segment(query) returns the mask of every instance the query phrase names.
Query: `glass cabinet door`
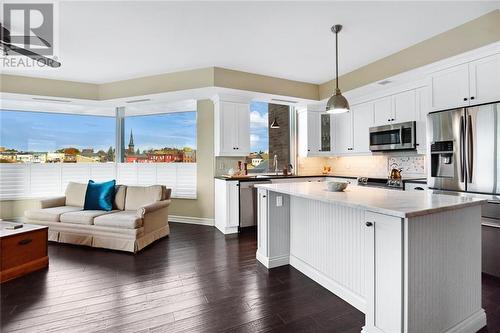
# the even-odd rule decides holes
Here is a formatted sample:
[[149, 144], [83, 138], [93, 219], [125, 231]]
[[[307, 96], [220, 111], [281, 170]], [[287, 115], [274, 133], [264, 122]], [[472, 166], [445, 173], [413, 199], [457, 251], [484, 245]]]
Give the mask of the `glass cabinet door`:
[[320, 146], [320, 150], [323, 152], [328, 152], [332, 150], [331, 147], [331, 119], [330, 114], [321, 114], [320, 117], [320, 133], [321, 137]]

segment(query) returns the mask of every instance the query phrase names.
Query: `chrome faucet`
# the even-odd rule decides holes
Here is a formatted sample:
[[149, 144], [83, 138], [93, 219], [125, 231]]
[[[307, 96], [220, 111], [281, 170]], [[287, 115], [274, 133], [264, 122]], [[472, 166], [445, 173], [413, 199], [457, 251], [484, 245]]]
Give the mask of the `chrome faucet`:
[[275, 174], [277, 175], [279, 174], [278, 161], [278, 157], [276, 153], [273, 158], [273, 162]]

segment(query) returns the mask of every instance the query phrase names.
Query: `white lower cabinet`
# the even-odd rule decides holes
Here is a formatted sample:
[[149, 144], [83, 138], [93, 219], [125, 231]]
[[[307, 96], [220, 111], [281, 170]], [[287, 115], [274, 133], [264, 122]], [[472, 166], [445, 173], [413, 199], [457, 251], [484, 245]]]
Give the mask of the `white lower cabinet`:
[[370, 212], [365, 213], [366, 248], [366, 297], [365, 326], [370, 332], [376, 329], [380, 332], [403, 332], [403, 296], [403, 224], [401, 218]]
[[239, 181], [229, 180], [215, 179], [215, 225], [222, 233], [226, 234], [237, 233], [239, 225]]

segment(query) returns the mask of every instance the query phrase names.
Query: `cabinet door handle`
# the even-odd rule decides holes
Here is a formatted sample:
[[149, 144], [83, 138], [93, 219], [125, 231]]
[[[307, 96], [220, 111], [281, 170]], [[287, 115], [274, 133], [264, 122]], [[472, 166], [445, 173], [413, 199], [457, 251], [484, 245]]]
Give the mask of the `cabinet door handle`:
[[390, 122], [392, 120], [390, 118], [386, 121]]
[[262, 198], [266, 198], [266, 195], [262, 195]]
[[470, 99], [473, 100], [476, 98], [473, 96], [471, 96]]
[[367, 222], [364, 224], [368, 227], [369, 227], [373, 226], [373, 223], [371, 222]]
[[464, 101], [467, 101], [469, 99], [467, 98], [463, 98]]
[[20, 240], [18, 243], [18, 245], [26, 245], [32, 242], [32, 239], [22, 239], [24, 240]]

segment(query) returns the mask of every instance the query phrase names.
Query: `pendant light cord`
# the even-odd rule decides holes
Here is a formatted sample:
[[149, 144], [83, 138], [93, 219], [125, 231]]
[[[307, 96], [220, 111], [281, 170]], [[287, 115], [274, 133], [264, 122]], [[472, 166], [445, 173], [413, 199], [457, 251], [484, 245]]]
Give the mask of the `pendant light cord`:
[[338, 32], [335, 32], [335, 41], [336, 59], [336, 88], [338, 91]]

